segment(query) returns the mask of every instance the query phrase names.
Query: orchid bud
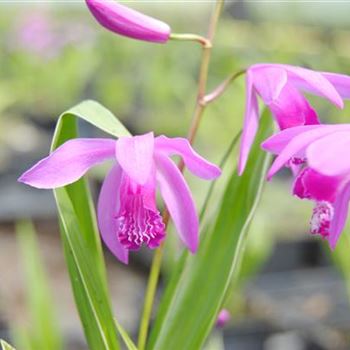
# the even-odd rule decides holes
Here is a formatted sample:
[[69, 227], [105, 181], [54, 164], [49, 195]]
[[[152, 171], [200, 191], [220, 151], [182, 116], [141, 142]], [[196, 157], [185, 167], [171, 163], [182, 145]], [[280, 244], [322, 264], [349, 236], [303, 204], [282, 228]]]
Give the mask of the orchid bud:
[[110, 0], [86, 0], [87, 5], [95, 18], [101, 25], [111, 31], [120, 35], [140, 40], [159, 43], [165, 43], [169, 39], [171, 28], [166, 23], [145, 15], [127, 7]]
[[222, 309], [219, 313], [219, 314], [217, 318], [216, 325], [217, 328], [222, 328], [231, 320], [231, 316], [230, 312], [226, 309]]

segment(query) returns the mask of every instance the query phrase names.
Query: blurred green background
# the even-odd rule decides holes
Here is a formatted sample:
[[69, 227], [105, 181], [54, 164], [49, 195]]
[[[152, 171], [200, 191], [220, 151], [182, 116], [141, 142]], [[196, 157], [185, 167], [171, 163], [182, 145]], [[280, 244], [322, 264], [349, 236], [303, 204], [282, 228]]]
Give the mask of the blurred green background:
[[[47, 154], [55, 122], [63, 111], [84, 99], [95, 99], [114, 112], [135, 135], [153, 130], [158, 134], [186, 136], [195, 103], [197, 74], [201, 50], [196, 44], [173, 42], [163, 45], [155, 45], [118, 37], [98, 26], [83, 3], [74, 1], [1, 3], [0, 2], [0, 273], [0, 323], [5, 339], [18, 324], [25, 328], [30, 324], [26, 303], [28, 292], [24, 287], [23, 257], [16, 242], [14, 223], [24, 217], [32, 218], [38, 228], [40, 255], [49, 276], [59, 326], [67, 349], [85, 349], [82, 333], [74, 307], [61, 253], [54, 204], [49, 191], [34, 191], [16, 183], [16, 178], [33, 163]], [[308, 223], [312, 208], [311, 204], [290, 197], [291, 179], [286, 172], [268, 184], [252, 227], [240, 274], [232, 283], [232, 293], [227, 298], [227, 307], [232, 311], [232, 321], [225, 333], [226, 349], [349, 349], [350, 318], [346, 288], [350, 274], [347, 237], [342, 239], [331, 258], [328, 247], [318, 238], [308, 235]], [[262, 2], [238, 1], [227, 3], [217, 31], [208, 81], [209, 91], [232, 73], [259, 62], [275, 62], [299, 65], [317, 70], [350, 74], [350, 2]], [[244, 110], [244, 78], [240, 77], [219, 100], [210, 106], [205, 114], [195, 146], [198, 151], [212, 161], [219, 162], [230, 141], [241, 128]], [[134, 256], [130, 267], [121, 266], [106, 252], [115, 311], [131, 333], [136, 331], [149, 257], [146, 251]], [[129, 5], [170, 24], [174, 32], [193, 32], [205, 35], [212, 2], [140, 1]], [[347, 122], [350, 111], [350, 102], [341, 111], [319, 98], [309, 97], [324, 122]], [[165, 279], [177, 254], [177, 243], [171, 234], [164, 274]], [[197, 203], [201, 206], [208, 185], [189, 178]], [[96, 192], [107, 167], [103, 166], [91, 174], [92, 185]], [[97, 136], [96, 130], [81, 125], [84, 135]], [[226, 175], [235, 170], [235, 158], [225, 167]], [[341, 269], [334, 270], [333, 259]], [[214, 194], [219, 198], [220, 188]]]

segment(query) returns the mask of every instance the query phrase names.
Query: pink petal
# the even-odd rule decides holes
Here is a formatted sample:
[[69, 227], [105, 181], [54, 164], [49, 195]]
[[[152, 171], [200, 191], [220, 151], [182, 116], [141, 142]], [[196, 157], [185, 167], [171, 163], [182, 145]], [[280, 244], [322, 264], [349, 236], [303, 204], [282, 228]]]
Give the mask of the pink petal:
[[293, 194], [297, 196], [302, 199], [311, 199], [315, 201], [326, 201], [331, 203], [335, 201], [336, 195], [342, 179], [338, 177], [332, 177], [321, 174], [310, 168], [305, 168], [298, 176], [295, 181], [293, 190]]
[[350, 131], [348, 127], [348, 131], [338, 131], [327, 135], [317, 140], [308, 146], [306, 152], [307, 159], [310, 166], [324, 175], [333, 176], [341, 175], [350, 171], [350, 159], [349, 155], [350, 145]]
[[122, 137], [117, 140], [116, 155], [118, 161], [120, 165], [130, 178], [132, 178], [138, 185], [144, 185], [148, 181], [151, 174], [151, 171], [154, 165], [153, 157], [154, 153], [154, 137], [152, 132], [144, 135], [131, 137]]
[[306, 126], [300, 126], [286, 129], [273, 135], [264, 141], [261, 145], [262, 148], [267, 151], [275, 154], [279, 154], [286, 146], [292, 139], [298, 135], [314, 129], [321, 129], [326, 127], [323, 125], [308, 125]]
[[22, 175], [18, 180], [19, 181], [34, 187], [46, 189], [50, 189], [64, 186], [74, 182], [84, 175], [89, 168], [110, 158], [114, 157], [116, 141], [111, 139], [73, 139], [66, 142], [45, 158], [40, 161]]
[[341, 97], [333, 85], [328, 81], [324, 75], [319, 72], [308, 69], [293, 66], [289, 65], [277, 65], [283, 68], [288, 72], [288, 81], [292, 82], [296, 87], [313, 94], [321, 96], [327, 99], [338, 107], [343, 109], [343, 102]]
[[210, 180], [216, 178], [220, 176], [221, 172], [220, 168], [213, 164], [209, 162], [194, 151], [190, 144], [188, 140], [183, 138], [169, 138], [163, 135], [155, 138], [155, 146], [156, 152], [159, 152], [167, 156], [175, 155], [176, 154], [181, 155], [186, 166], [193, 174], [204, 179]]
[[335, 249], [338, 239], [346, 223], [347, 218], [348, 214], [350, 195], [350, 183], [347, 183], [338, 196], [337, 200], [334, 204], [334, 214], [333, 219], [330, 226], [330, 232], [328, 240], [330, 245], [332, 249]]
[[164, 43], [169, 40], [170, 32], [170, 27], [165, 23], [151, 17], [145, 15], [111, 0], [85, 0], [91, 12], [100, 24], [111, 31], [124, 36], [132, 38], [151, 42]]
[[268, 105], [276, 119], [280, 128], [284, 129], [302, 125], [313, 124], [319, 124], [318, 118], [316, 113], [307, 100], [297, 89], [290, 84], [286, 84], [282, 89], [278, 97], [269, 104]]
[[266, 66], [259, 66], [256, 68], [252, 67], [249, 69], [247, 74], [250, 73], [253, 81], [254, 86], [257, 92], [263, 100], [265, 104], [269, 104], [279, 98], [282, 89], [286, 86], [288, 77], [285, 70], [277, 66], [271, 65]]
[[[301, 133], [294, 137], [282, 150], [277, 158], [276, 158], [268, 172], [268, 180], [282, 167], [293, 157], [298, 157], [303, 158], [305, 149], [312, 143], [328, 134], [332, 133], [336, 129], [342, 127], [338, 125], [336, 126], [330, 125], [332, 126], [320, 126], [316, 128], [309, 127], [311, 130]], [[264, 143], [264, 148], [266, 147], [266, 143]]]
[[151, 175], [146, 183], [142, 186], [141, 190], [140, 190], [143, 196], [144, 204], [146, 208], [155, 212], [157, 212], [156, 199], [156, 172], [154, 167], [151, 172]]
[[104, 181], [99, 195], [98, 206], [98, 220], [99, 228], [103, 241], [112, 253], [121, 261], [126, 264], [128, 263], [128, 250], [123, 247], [118, 238], [118, 230], [116, 216], [118, 212], [120, 204], [120, 186], [122, 178], [122, 170], [119, 165], [115, 165], [106, 177]]
[[296, 178], [300, 173], [303, 167], [303, 163], [301, 163], [289, 162], [288, 166], [291, 171], [294, 178]]
[[157, 178], [159, 182], [161, 194], [179, 235], [184, 244], [188, 247], [191, 252], [195, 253], [198, 247], [198, 238], [199, 224], [195, 206], [190, 190], [185, 180], [177, 167], [168, 157], [158, 154], [156, 155], [157, 173]]
[[238, 172], [240, 176], [245, 168], [250, 150], [252, 145], [254, 141], [255, 136], [258, 129], [259, 121], [259, 108], [256, 93], [254, 90], [252, 72], [248, 70], [246, 77], [246, 102], [244, 122], [243, 130], [241, 140], [240, 152], [238, 164]]
[[340, 74], [325, 72], [320, 73], [333, 85], [342, 98], [346, 99], [350, 99], [350, 76]]

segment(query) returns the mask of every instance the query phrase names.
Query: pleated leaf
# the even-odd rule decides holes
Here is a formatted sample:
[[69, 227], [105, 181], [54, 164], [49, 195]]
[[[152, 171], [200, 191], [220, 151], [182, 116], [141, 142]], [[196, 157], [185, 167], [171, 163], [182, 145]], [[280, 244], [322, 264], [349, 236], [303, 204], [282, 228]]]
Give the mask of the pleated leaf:
[[117, 320], [115, 320], [116, 324], [116, 326], [120, 335], [123, 340], [124, 343], [128, 350], [137, 350], [137, 348], [133, 341], [132, 340], [129, 335]]
[[[95, 210], [86, 180], [83, 178], [73, 184], [54, 190], [55, 197], [58, 209], [63, 245], [75, 300], [88, 343], [91, 350], [112, 350], [120, 348], [117, 338], [117, 332], [114, 321], [107, 285], [106, 274], [101, 244], [96, 221]], [[110, 111], [94, 101], [84, 101], [61, 115], [58, 121], [52, 143], [52, 151], [58, 147], [67, 140], [78, 136], [77, 123], [78, 118], [85, 120], [100, 129], [116, 137], [131, 135]]]
[[161, 349], [176, 350], [180, 349], [193, 350], [201, 349], [214, 324], [236, 267], [243, 245], [246, 231], [252, 218], [260, 196], [269, 160], [269, 155], [260, 150], [260, 143], [272, 133], [272, 125], [271, 118], [266, 113], [261, 120], [260, 127], [256, 141], [251, 153], [247, 167], [243, 176], [239, 177], [233, 165], [232, 168], [232, 175], [228, 181], [219, 209], [213, 229], [207, 230], [203, 229], [200, 246], [196, 256], [185, 253], [179, 261], [162, 299], [147, 349], [163, 350]]

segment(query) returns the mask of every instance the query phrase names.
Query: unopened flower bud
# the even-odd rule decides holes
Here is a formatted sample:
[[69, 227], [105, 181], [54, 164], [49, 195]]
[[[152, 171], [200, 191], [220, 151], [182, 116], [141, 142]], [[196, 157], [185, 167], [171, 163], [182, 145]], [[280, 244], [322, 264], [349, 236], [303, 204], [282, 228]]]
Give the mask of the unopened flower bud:
[[171, 32], [169, 25], [163, 22], [143, 14], [118, 3], [112, 0], [86, 0], [87, 5], [95, 18], [101, 25], [111, 31], [120, 35], [140, 40], [159, 43], [164, 43], [168, 41]]

